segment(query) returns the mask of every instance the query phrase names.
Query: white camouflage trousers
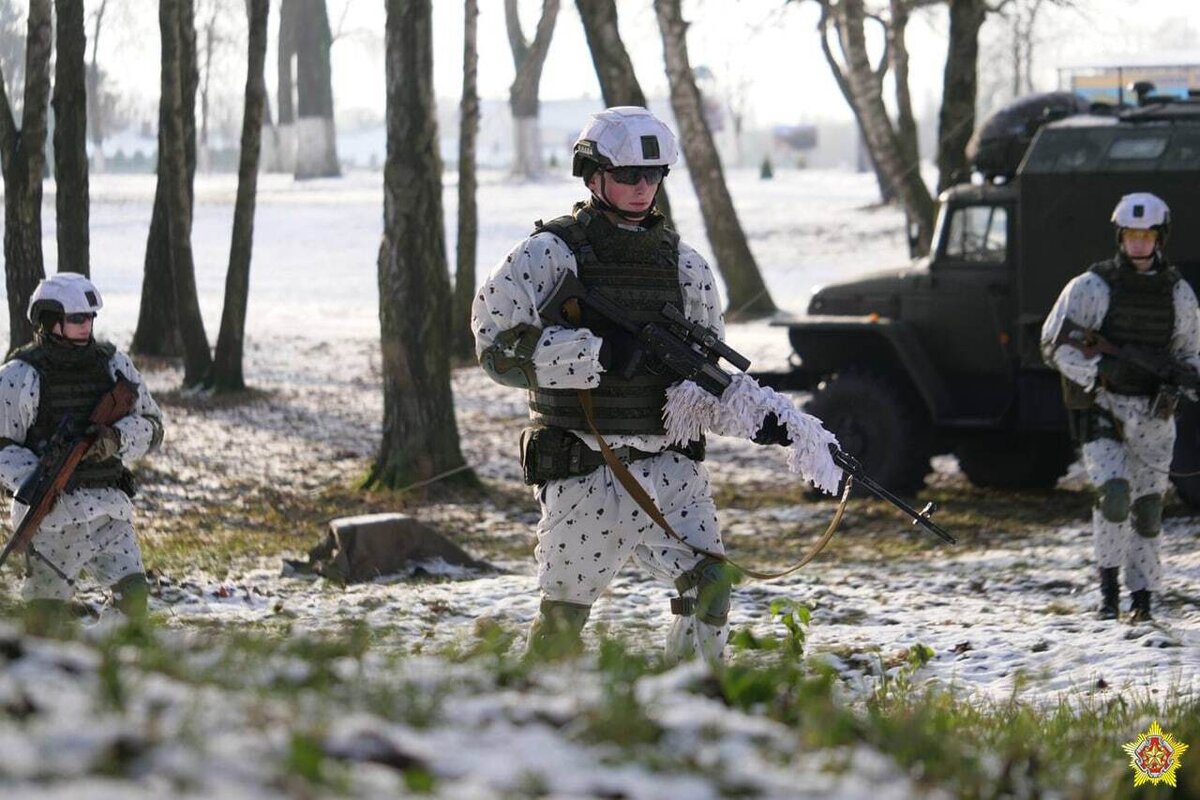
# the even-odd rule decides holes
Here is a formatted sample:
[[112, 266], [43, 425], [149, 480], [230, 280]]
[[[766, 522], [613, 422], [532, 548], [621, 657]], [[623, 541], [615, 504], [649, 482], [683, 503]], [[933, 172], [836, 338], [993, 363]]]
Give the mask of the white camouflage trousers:
[[69, 600], [74, 594], [74, 582], [85, 568], [103, 585], [110, 587], [128, 575], [145, 572], [132, 524], [127, 520], [102, 516], [90, 521], [58, 528], [43, 528], [36, 534], [27, 553], [28, 574], [23, 587], [23, 595], [26, 600], [39, 599]]
[[[596, 601], [632, 554], [655, 577], [671, 582], [703, 559], [690, 548], [670, 536], [647, 516], [614, 477], [606, 465], [584, 476], [550, 481], [536, 492], [543, 513], [537, 529], [536, 556], [540, 589], [544, 599], [590, 605]], [[629, 464], [629, 469], [676, 532], [692, 545], [715, 553], [724, 553], [707, 471], [702, 465], [671, 451]], [[695, 616], [677, 616], [668, 635], [666, 650], [669, 657], [681, 659], [700, 655], [711, 662], [719, 659], [726, 640], [727, 626], [715, 627], [699, 621]], [[690, 589], [684, 596], [696, 597], [697, 589]]]
[[[1122, 441], [1104, 438], [1085, 443], [1082, 448], [1084, 464], [1092, 484], [1098, 489], [1110, 480], [1123, 479], [1129, 482], [1131, 502], [1150, 495], [1162, 496], [1167, 490], [1176, 432], [1174, 418], [1164, 420], [1148, 415], [1130, 415], [1121, 422]], [[1137, 535], [1130, 517], [1118, 522], [1107, 519], [1099, 507], [1093, 510], [1094, 551], [1097, 563], [1100, 568], [1124, 567], [1124, 582], [1129, 591], [1148, 590], [1154, 592], [1160, 591], [1162, 573], [1160, 553], [1162, 534], [1152, 537]]]

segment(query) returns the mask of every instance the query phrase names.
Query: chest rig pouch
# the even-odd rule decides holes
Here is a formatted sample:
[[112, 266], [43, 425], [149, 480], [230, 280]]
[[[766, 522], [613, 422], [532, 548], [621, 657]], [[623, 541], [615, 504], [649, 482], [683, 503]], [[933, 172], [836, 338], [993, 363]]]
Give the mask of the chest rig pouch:
[[[621, 305], [635, 323], [662, 321], [661, 310], [665, 302], [684, 308], [678, 268], [679, 238], [657, 215], [649, 218], [644, 228], [629, 230], [615, 224], [591, 205], [577, 204], [572, 214], [538, 225], [537, 232], [551, 232], [569, 246], [576, 259], [579, 279]], [[664, 434], [662, 415], [666, 390], [674, 378], [642, 370], [629, 378], [608, 372], [602, 374], [598, 388], [591, 389], [597, 429], [603, 434]], [[588, 428], [576, 391], [538, 387], [529, 392], [531, 420], [542, 425], [574, 429]], [[600, 337], [626, 335], [609, 322], [584, 308], [581, 324]]]
[[[40, 457], [45, 455], [55, 434], [61, 428], [72, 438], [83, 434], [89, 424], [89, 418], [102, 396], [115, 385], [108, 368], [116, 348], [110, 344], [93, 342], [85, 347], [75, 347], [44, 339], [15, 351], [12, 358], [26, 362], [38, 372], [40, 389], [37, 418], [27, 432], [24, 445]], [[136, 485], [132, 474], [116, 456], [100, 462], [81, 461], [71, 476], [67, 491], [83, 488], [118, 488], [132, 497], [136, 491]]]
[[[1162, 265], [1152, 274], [1139, 273], [1122, 257], [1092, 266], [1091, 270], [1103, 279], [1110, 289], [1109, 306], [1099, 333], [1115, 345], [1163, 351], [1169, 350], [1175, 327], [1174, 290], [1182, 275], [1174, 268]], [[1105, 389], [1122, 394], [1152, 396], [1159, 392], [1162, 383], [1158, 377], [1134, 365], [1120, 362], [1106, 378]]]

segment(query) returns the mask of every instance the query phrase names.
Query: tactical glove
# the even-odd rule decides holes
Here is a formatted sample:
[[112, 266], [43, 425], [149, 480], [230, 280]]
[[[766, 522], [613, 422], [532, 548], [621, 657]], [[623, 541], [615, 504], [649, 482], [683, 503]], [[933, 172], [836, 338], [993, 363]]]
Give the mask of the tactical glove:
[[96, 424], [89, 427], [85, 433], [90, 436], [96, 437], [82, 459], [89, 461], [103, 461], [116, 456], [121, 446], [121, 439], [119, 431], [112, 427], [100, 424]]
[[769, 413], [765, 418], [760, 428], [751, 441], [757, 444], [764, 445], [777, 445], [786, 446], [792, 444], [786, 425], [780, 423], [775, 413]]
[[605, 372], [620, 375], [626, 378], [631, 378], [640, 370], [645, 361], [645, 353], [639, 340], [627, 334], [616, 332], [603, 337], [599, 357], [600, 364]]

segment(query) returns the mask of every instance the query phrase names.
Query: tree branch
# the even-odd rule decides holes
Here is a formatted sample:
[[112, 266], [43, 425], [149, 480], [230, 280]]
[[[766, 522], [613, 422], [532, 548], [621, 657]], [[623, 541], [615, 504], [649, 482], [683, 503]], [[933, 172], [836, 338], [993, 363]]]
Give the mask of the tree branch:
[[505, 14], [507, 34], [515, 63], [519, 66], [526, 56], [528, 49], [528, 44], [522, 31], [517, 4], [517, 0], [505, 0]]

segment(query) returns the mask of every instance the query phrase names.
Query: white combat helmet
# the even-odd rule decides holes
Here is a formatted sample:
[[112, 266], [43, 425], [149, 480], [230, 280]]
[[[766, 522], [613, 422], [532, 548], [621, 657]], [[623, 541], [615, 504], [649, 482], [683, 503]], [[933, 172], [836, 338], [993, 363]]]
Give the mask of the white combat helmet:
[[1165, 232], [1170, 224], [1170, 210], [1166, 203], [1154, 194], [1141, 192], [1129, 194], [1122, 197], [1113, 211], [1111, 221], [1119, 229], [1161, 229]]
[[619, 106], [606, 109], [591, 117], [574, 145], [573, 176], [583, 177], [586, 162], [608, 167], [635, 166], [662, 166], [668, 168], [678, 161], [677, 139], [668, 126], [645, 108], [634, 106]]
[[27, 310], [27, 316], [30, 322], [36, 325], [41, 314], [50, 311], [64, 315], [78, 313], [97, 313], [104, 305], [99, 291], [94, 284], [83, 275], [69, 272], [60, 272], [39, 282], [32, 295]]

